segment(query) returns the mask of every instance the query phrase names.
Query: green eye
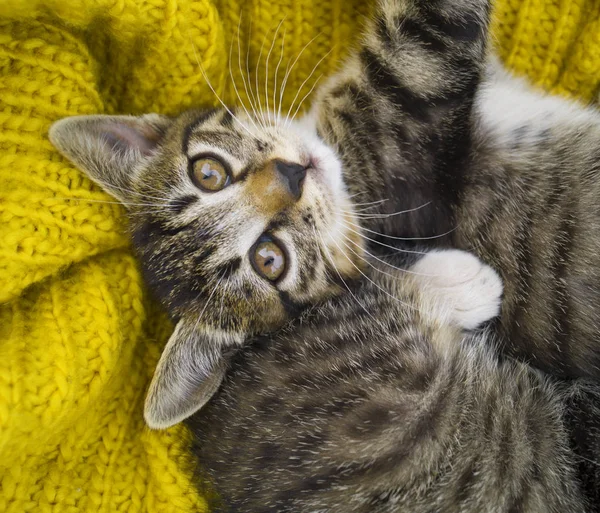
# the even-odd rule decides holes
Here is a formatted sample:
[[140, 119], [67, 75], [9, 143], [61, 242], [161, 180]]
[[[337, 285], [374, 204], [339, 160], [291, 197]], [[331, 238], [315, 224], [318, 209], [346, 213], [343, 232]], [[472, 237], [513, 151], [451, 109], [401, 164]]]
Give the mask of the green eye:
[[219, 161], [213, 158], [208, 157], [195, 160], [192, 164], [192, 179], [198, 187], [206, 191], [215, 192], [223, 189], [230, 184], [230, 176], [225, 166]]
[[262, 277], [273, 282], [281, 277], [286, 268], [286, 256], [282, 246], [277, 242], [270, 238], [263, 238], [251, 249], [250, 257], [252, 264], [256, 272]]

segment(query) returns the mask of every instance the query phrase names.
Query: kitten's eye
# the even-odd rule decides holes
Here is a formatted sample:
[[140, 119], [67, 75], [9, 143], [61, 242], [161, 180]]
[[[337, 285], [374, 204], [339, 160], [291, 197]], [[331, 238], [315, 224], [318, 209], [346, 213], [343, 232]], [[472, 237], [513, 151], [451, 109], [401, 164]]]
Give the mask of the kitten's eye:
[[207, 158], [200, 158], [193, 162], [192, 167], [192, 179], [197, 186], [204, 190], [213, 192], [221, 190], [230, 184], [230, 176], [226, 168], [222, 163], [215, 159], [206, 157]]
[[266, 237], [259, 240], [259, 242], [255, 245], [251, 251], [250, 258], [253, 266], [257, 273], [270, 281], [276, 281], [283, 273], [286, 266], [286, 257], [283, 248], [276, 242], [272, 239]]

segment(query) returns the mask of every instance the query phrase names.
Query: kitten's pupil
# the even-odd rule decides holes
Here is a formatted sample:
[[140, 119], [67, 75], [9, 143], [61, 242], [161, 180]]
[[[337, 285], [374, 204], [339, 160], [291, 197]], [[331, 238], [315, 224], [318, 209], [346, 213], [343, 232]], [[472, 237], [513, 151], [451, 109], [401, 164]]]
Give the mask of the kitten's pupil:
[[211, 168], [210, 164], [207, 163], [203, 165], [201, 172], [203, 173], [203, 180], [206, 181], [211, 180], [210, 184], [211, 188], [218, 188], [224, 180], [223, 179], [222, 175], [219, 174], [215, 169]]
[[250, 258], [256, 272], [263, 277], [271, 281], [276, 281], [284, 272], [286, 265], [285, 253], [280, 245], [275, 241], [270, 238], [264, 238], [258, 242], [250, 253]]
[[204, 190], [214, 192], [222, 189], [229, 185], [229, 175], [224, 165], [215, 159], [206, 157], [208, 158], [200, 158], [193, 163], [193, 169], [192, 178], [195, 184]]

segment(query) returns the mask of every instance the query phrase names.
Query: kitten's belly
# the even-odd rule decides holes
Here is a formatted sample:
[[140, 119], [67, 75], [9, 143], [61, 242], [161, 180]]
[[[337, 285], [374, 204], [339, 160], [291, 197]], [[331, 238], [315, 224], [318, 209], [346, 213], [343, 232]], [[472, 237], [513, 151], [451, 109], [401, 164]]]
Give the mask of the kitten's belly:
[[481, 89], [471, 162], [464, 167], [461, 187], [454, 196], [446, 194], [444, 183], [418, 187], [398, 176], [391, 178], [385, 191], [377, 191], [389, 200], [384, 204], [387, 213], [417, 208], [402, 215], [362, 221], [368, 229], [386, 235], [381, 238], [368, 231], [374, 239], [372, 250], [390, 253], [390, 246], [452, 246], [475, 253], [502, 274], [505, 289], [501, 319], [496, 324], [507, 352], [555, 375], [600, 378], [600, 114], [554, 97], [542, 97], [524, 89], [494, 86]]
[[[472, 250], [501, 273], [505, 286], [501, 316], [496, 324], [505, 348], [510, 353], [552, 374], [573, 377], [600, 377], [600, 258], [600, 216], [596, 219], [589, 219], [592, 212], [597, 216], [597, 210], [584, 194], [576, 204], [564, 202], [550, 211], [535, 204], [527, 206], [527, 197], [496, 207], [491, 216], [478, 218], [466, 212], [458, 220], [463, 223], [456, 233], [455, 242], [458, 247]], [[581, 211], [589, 208], [587, 220]]]
[[530, 91], [519, 80], [483, 88], [478, 99], [480, 139], [474, 169], [470, 171], [472, 181], [458, 210], [455, 243], [463, 249], [473, 248], [480, 257], [500, 271], [505, 283], [505, 294], [499, 328], [506, 350], [549, 372], [566, 376], [600, 377], [600, 173], [600, 113], [555, 97], [545, 97]]

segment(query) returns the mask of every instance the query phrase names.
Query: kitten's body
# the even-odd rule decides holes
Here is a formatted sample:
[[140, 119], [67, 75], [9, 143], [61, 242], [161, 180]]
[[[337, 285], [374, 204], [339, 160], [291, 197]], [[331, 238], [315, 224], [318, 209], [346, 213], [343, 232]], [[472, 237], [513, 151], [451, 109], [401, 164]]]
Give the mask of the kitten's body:
[[[578, 487], [582, 483], [590, 505], [597, 507], [600, 452], [600, 396], [594, 384], [555, 385], [521, 362], [497, 360], [484, 336], [465, 335], [451, 323], [412, 279], [385, 266], [372, 273], [378, 247], [430, 243], [472, 249], [501, 272], [506, 284], [500, 334], [505, 349], [554, 375], [600, 377], [600, 214], [594, 203], [600, 195], [598, 168], [600, 121], [596, 113], [531, 94], [498, 71], [484, 78], [489, 5], [485, 0], [382, 0], [363, 44], [344, 69], [323, 88], [307, 123], [266, 126], [239, 110], [188, 112], [178, 117], [86, 117], [63, 120], [51, 129], [54, 145], [130, 208], [134, 245], [150, 286], [178, 323], [160, 361], [147, 397], [145, 417], [151, 427], [163, 428], [185, 419], [206, 404], [226, 379], [219, 394], [192, 422], [199, 441], [198, 455], [234, 511], [555, 512], [584, 511]], [[322, 303], [289, 329], [235, 355], [241, 345], [261, 333], [276, 330], [300, 310]], [[260, 265], [271, 266], [270, 253], [286, 265], [282, 275], [271, 280]], [[443, 287], [449, 295], [462, 288], [446, 272]], [[161, 207], [148, 212], [148, 199], [162, 202]], [[358, 278], [372, 279], [345, 293]], [[351, 200], [356, 193], [356, 202], [371, 205], [355, 209]], [[258, 265], [256, 247], [265, 250]]]
[[[195, 438], [195, 454], [224, 501], [215, 511], [277, 513], [342, 512], [346, 513], [505, 512], [557, 513], [586, 511], [579, 493], [563, 417], [563, 393], [548, 380], [525, 365], [509, 360], [499, 363], [486, 334], [464, 334], [426, 289], [401, 273], [378, 277], [311, 311], [273, 337], [261, 337], [253, 345], [236, 355], [221, 389], [203, 411], [188, 421]], [[485, 304], [480, 285], [470, 289]], [[466, 308], [459, 301], [455, 308]]]
[[[600, 112], [563, 99], [545, 95], [504, 71], [494, 60], [484, 72], [482, 54], [470, 60], [457, 55], [478, 42], [476, 38], [468, 41], [468, 35], [485, 34], [484, 26], [471, 17], [461, 27], [465, 34], [455, 49], [429, 44], [427, 26], [412, 24], [386, 38], [382, 23], [356, 59], [324, 87], [310, 117], [324, 139], [334, 147], [342, 160], [345, 182], [361, 202], [387, 200], [369, 212], [388, 213], [413, 209], [399, 217], [361, 219], [361, 226], [384, 235], [368, 234], [374, 241], [371, 251], [387, 251], [379, 245], [410, 245], [410, 238], [431, 238], [417, 243], [462, 248], [476, 253], [500, 272], [506, 285], [500, 324], [500, 335], [507, 351], [555, 375], [600, 377], [600, 212], [597, 206], [600, 195]], [[380, 16], [392, 32], [393, 2], [387, 2], [391, 7]], [[442, 66], [446, 58], [450, 62], [461, 59], [461, 67]], [[455, 2], [459, 6], [478, 2]], [[419, 76], [410, 67], [421, 68]]]

